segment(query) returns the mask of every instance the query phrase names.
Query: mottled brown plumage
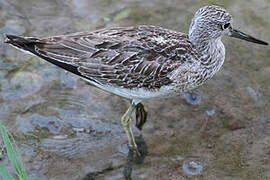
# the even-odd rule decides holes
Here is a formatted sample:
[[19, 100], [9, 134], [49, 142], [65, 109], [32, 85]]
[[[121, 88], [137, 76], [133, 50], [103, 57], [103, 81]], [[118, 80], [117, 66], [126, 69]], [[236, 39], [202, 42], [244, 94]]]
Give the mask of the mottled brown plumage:
[[[188, 39], [187, 35], [185, 34], [153, 26], [139, 26], [137, 27], [128, 27], [105, 29], [92, 32], [86, 32], [69, 35], [52, 37], [40, 39], [34, 38], [24, 38], [8, 36], [10, 43], [16, 46], [32, 53], [51, 62], [63, 63], [66, 70], [77, 68], [76, 74], [88, 79], [97, 83], [126, 88], [145, 88], [153, 90], [173, 82], [167, 77], [170, 73], [183, 64], [187, 62], [193, 49], [192, 44]], [[159, 38], [162, 37], [162, 42]]]
[[127, 98], [133, 100], [127, 111], [122, 118], [122, 123], [128, 136], [129, 141], [129, 145], [133, 146], [139, 155], [139, 153], [130, 126], [130, 122], [131, 114], [136, 107], [137, 111], [137, 127], [140, 128], [146, 119], [146, 113], [140, 102], [145, 99], [168, 97], [176, 96], [183, 92], [194, 89], [212, 77], [222, 67], [225, 57], [225, 49], [221, 39], [224, 35], [227, 35], [260, 44], [267, 45], [268, 43], [261, 41], [232, 28], [231, 24], [232, 18], [230, 14], [223, 8], [216, 6], [207, 6], [199, 9], [195, 14], [190, 26], [188, 35], [183, 33], [152, 26], [124, 27], [104, 29], [91, 32], [85, 32], [68, 35], [40, 38], [22, 37], [11, 35], [7, 35], [6, 42], [20, 49], [40, 57], [47, 61], [78, 75], [87, 80], [92, 84], [102, 89]]

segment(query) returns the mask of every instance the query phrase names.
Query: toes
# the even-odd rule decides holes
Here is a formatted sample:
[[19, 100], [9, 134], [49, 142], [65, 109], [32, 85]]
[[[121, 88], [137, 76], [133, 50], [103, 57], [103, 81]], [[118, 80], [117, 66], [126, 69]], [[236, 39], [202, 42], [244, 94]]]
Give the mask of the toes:
[[147, 119], [147, 112], [144, 107], [143, 104], [140, 103], [136, 105], [136, 112], [135, 110], [136, 118], [136, 127], [140, 130], [142, 130], [142, 128], [145, 123]]

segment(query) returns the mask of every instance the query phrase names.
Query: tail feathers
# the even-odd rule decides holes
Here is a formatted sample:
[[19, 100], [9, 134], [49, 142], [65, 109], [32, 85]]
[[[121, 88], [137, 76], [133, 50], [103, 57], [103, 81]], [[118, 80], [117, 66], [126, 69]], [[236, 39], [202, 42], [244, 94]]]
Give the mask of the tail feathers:
[[35, 50], [34, 45], [41, 42], [40, 41], [40, 40], [36, 38], [30, 37], [23, 37], [15, 35], [7, 34], [6, 33], [6, 38], [4, 42], [10, 44], [15, 47], [18, 48], [26, 53], [30, 53], [28, 52], [35, 54]]
[[37, 56], [57, 66], [62, 68], [79, 76], [84, 78], [95, 82], [96, 81], [92, 79], [81, 74], [78, 70], [78, 65], [74, 65], [67, 62], [69, 61], [66, 62], [52, 58], [48, 56], [46, 56], [46, 52], [40, 53], [39, 50], [38, 52], [36, 47], [37, 45], [46, 44], [46, 42], [41, 39], [36, 38], [32, 37], [23, 37], [14, 35], [6, 34], [6, 38], [4, 42], [9, 44], [22, 51], [25, 53]]
[[8, 34], [6, 34], [6, 38], [4, 42], [6, 43], [15, 44], [19, 44], [17, 45], [31, 43], [36, 42], [39, 40], [36, 38], [28, 37], [30, 38], [26, 37], [24, 37]]

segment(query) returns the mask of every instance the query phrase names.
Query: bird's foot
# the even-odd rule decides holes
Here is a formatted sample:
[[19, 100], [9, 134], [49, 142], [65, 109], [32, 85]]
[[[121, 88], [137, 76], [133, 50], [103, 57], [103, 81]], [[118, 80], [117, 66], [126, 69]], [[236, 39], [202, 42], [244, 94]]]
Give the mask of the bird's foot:
[[143, 104], [142, 103], [138, 103], [140, 104], [137, 104], [135, 109], [136, 111], [135, 110], [136, 118], [136, 127], [140, 130], [142, 130], [143, 126], [146, 122], [147, 118], [147, 111], [145, 109]]
[[141, 157], [141, 154], [138, 149], [137, 145], [133, 146], [135, 145], [129, 145], [129, 150], [135, 152], [138, 157]]

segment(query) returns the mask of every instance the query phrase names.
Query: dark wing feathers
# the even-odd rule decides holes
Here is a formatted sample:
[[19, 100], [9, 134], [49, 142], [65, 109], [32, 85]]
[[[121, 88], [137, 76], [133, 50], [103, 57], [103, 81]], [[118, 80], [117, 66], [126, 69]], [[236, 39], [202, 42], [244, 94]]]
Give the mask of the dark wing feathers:
[[[64, 36], [57, 36], [43, 39], [31, 38], [25, 38], [16, 36], [8, 35], [6, 42], [32, 53], [54, 64], [74, 73], [97, 83], [105, 85], [118, 86], [126, 88], [141, 88], [154, 89], [159, 88], [164, 85], [167, 85], [173, 82], [169, 78], [169, 74], [185, 61], [182, 57], [187, 52], [190, 47], [186, 35], [156, 27], [150, 26], [140, 26], [138, 27], [114, 28], [101, 30], [92, 32], [80, 33]], [[178, 43], [182, 39], [185, 46]]]

